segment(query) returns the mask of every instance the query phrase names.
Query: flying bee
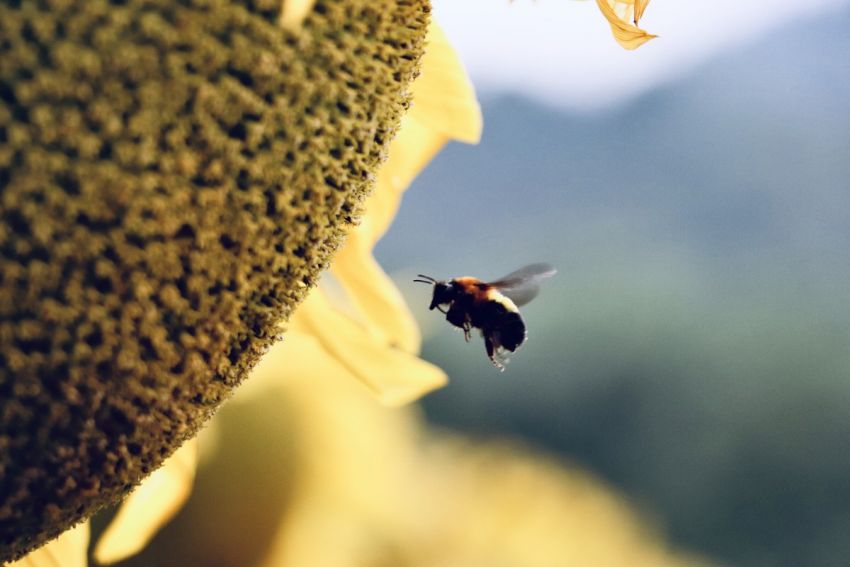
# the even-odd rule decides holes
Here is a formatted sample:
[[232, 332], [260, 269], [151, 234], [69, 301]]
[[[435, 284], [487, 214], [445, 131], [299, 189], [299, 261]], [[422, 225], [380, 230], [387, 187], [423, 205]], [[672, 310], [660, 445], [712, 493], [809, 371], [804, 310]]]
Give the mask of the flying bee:
[[526, 327], [518, 308], [532, 300], [539, 292], [540, 281], [556, 274], [556, 269], [547, 264], [538, 263], [526, 266], [495, 281], [485, 282], [473, 277], [459, 277], [444, 282], [421, 274], [413, 281], [433, 285], [433, 294], [429, 310], [437, 309], [446, 315], [446, 319], [453, 325], [463, 330], [465, 339], [470, 341], [472, 328], [480, 329], [488, 357], [499, 370], [503, 370], [509, 355], [517, 350], [526, 340]]

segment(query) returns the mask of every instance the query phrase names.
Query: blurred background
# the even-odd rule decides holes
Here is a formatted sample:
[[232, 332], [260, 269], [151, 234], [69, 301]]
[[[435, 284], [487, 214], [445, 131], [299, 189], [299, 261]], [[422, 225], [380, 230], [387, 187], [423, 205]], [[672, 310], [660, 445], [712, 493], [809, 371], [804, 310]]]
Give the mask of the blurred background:
[[[208, 466], [202, 466], [190, 503], [142, 554], [121, 565], [467, 566], [674, 565], [634, 543], [661, 540], [720, 565], [841, 567], [850, 555], [850, 4], [845, 0], [693, 3], [655, 0], [640, 24], [661, 37], [630, 53], [617, 46], [595, 4], [551, 0], [435, 0], [436, 16], [468, 67], [483, 107], [485, 131], [480, 146], [449, 145], [416, 180], [375, 255], [402, 289], [426, 336], [422, 356], [448, 372], [450, 385], [424, 398], [420, 410], [380, 411], [351, 379], [315, 392], [294, 385], [224, 407], [208, 443], [218, 448]], [[417, 272], [444, 279], [464, 275], [493, 279], [538, 260], [553, 263], [560, 272], [523, 311], [530, 337], [503, 374], [493, 368], [478, 337], [468, 344], [429, 306], [430, 288], [410, 281]], [[570, 561], [556, 543], [572, 536], [571, 546], [597, 540], [599, 547]], [[621, 499], [640, 514], [648, 532], [623, 528]], [[527, 527], [524, 551], [513, 560], [506, 543]], [[269, 560], [268, 548], [288, 543], [288, 561]], [[598, 554], [621, 545], [628, 561]], [[433, 428], [422, 438], [419, 411]], [[326, 553], [346, 541], [335, 558]]]
[[[850, 12], [847, 2], [710, 4], [699, 10], [691, 3], [654, 1], [641, 24], [661, 36], [635, 52], [623, 52], [603, 33], [605, 23], [583, 18], [596, 7], [565, 2], [516, 2], [505, 9], [485, 9], [483, 2], [437, 3], [437, 15], [468, 65], [482, 101], [485, 129], [481, 146], [450, 145], [414, 183], [392, 228], [376, 250], [379, 260], [397, 279], [427, 335], [423, 356], [448, 371], [451, 385], [425, 398], [423, 405], [431, 423], [488, 438], [507, 435], [522, 438], [574, 461], [622, 489], [645, 512], [656, 517], [674, 542], [726, 564], [742, 566], [840, 566], [850, 557], [850, 88]], [[560, 272], [524, 310], [530, 338], [502, 375], [492, 368], [478, 339], [467, 345], [436, 312], [428, 312], [429, 288], [408, 282], [415, 272], [445, 278], [469, 274], [490, 280], [535, 261], [549, 261]], [[473, 11], [493, 20], [470, 28]]]

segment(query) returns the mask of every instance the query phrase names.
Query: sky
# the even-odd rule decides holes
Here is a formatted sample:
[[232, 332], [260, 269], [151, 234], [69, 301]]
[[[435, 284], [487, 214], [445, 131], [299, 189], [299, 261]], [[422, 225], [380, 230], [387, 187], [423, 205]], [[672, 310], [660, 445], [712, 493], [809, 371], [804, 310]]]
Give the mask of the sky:
[[704, 61], [717, 54], [774, 34], [780, 42], [782, 29], [790, 25], [805, 25], [806, 20], [840, 11], [850, 5], [850, 0], [776, 0], [752, 2], [744, 0], [715, 0], [711, 2], [690, 2], [682, 0], [653, 0], [640, 23], [642, 28], [659, 36], [635, 51], [624, 51], [612, 38], [609, 27], [593, 1], [547, 0], [433, 0], [435, 16], [459, 53], [480, 93], [504, 91], [520, 93], [548, 104], [567, 109], [596, 109], [618, 104], [697, 68]]

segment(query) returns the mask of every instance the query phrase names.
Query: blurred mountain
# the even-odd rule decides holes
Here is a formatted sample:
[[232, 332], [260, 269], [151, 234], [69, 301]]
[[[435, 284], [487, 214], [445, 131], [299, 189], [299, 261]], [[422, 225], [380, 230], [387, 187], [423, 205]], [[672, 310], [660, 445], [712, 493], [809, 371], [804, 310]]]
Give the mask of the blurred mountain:
[[[850, 164], [848, 142], [850, 133], [850, 37], [846, 32], [850, 14], [845, 12], [820, 21], [774, 33], [762, 43], [739, 50], [696, 70], [688, 79], [648, 94], [624, 107], [592, 115], [564, 114], [512, 96], [484, 96], [485, 134], [480, 146], [452, 145], [416, 182], [399, 217], [399, 228], [382, 248], [389, 261], [411, 254], [404, 234], [425, 234], [433, 247], [429, 256], [437, 258], [460, 237], [476, 247], [491, 238], [490, 247], [502, 248], [509, 233], [540, 233], [541, 215], [557, 219], [611, 214], [666, 223], [682, 231], [691, 243], [707, 249], [739, 248], [742, 239], [807, 249], [821, 246], [827, 226], [842, 244], [850, 243], [850, 228], [845, 221]], [[519, 242], [516, 251], [528, 248]], [[469, 239], [471, 233], [485, 238]]]
[[485, 133], [480, 146], [451, 145], [417, 180], [377, 255], [390, 272], [495, 278], [523, 264], [546, 259], [561, 269], [536, 302], [523, 309], [531, 338], [502, 376], [491, 368], [479, 340], [467, 345], [435, 312], [427, 312], [428, 288], [398, 280], [423, 325], [432, 334], [423, 355], [449, 371], [452, 384], [424, 400], [431, 421], [485, 436], [514, 435], [546, 447], [594, 471], [626, 491], [681, 544], [735, 566], [841, 566], [850, 554], [850, 301], [850, 36], [850, 10], [820, 20], [800, 22], [716, 59], [681, 80], [616, 109], [585, 115], [565, 113], [510, 96], [484, 95]]

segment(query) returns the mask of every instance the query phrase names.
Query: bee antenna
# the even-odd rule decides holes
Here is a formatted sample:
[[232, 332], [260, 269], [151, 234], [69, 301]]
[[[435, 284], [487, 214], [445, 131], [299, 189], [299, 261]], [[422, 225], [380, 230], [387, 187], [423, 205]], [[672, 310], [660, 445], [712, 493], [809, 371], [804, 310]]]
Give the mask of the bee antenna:
[[414, 279], [413, 282], [432, 284], [432, 285], [436, 283], [435, 279], [429, 276], [418, 274], [418, 278], [423, 278], [421, 279]]

